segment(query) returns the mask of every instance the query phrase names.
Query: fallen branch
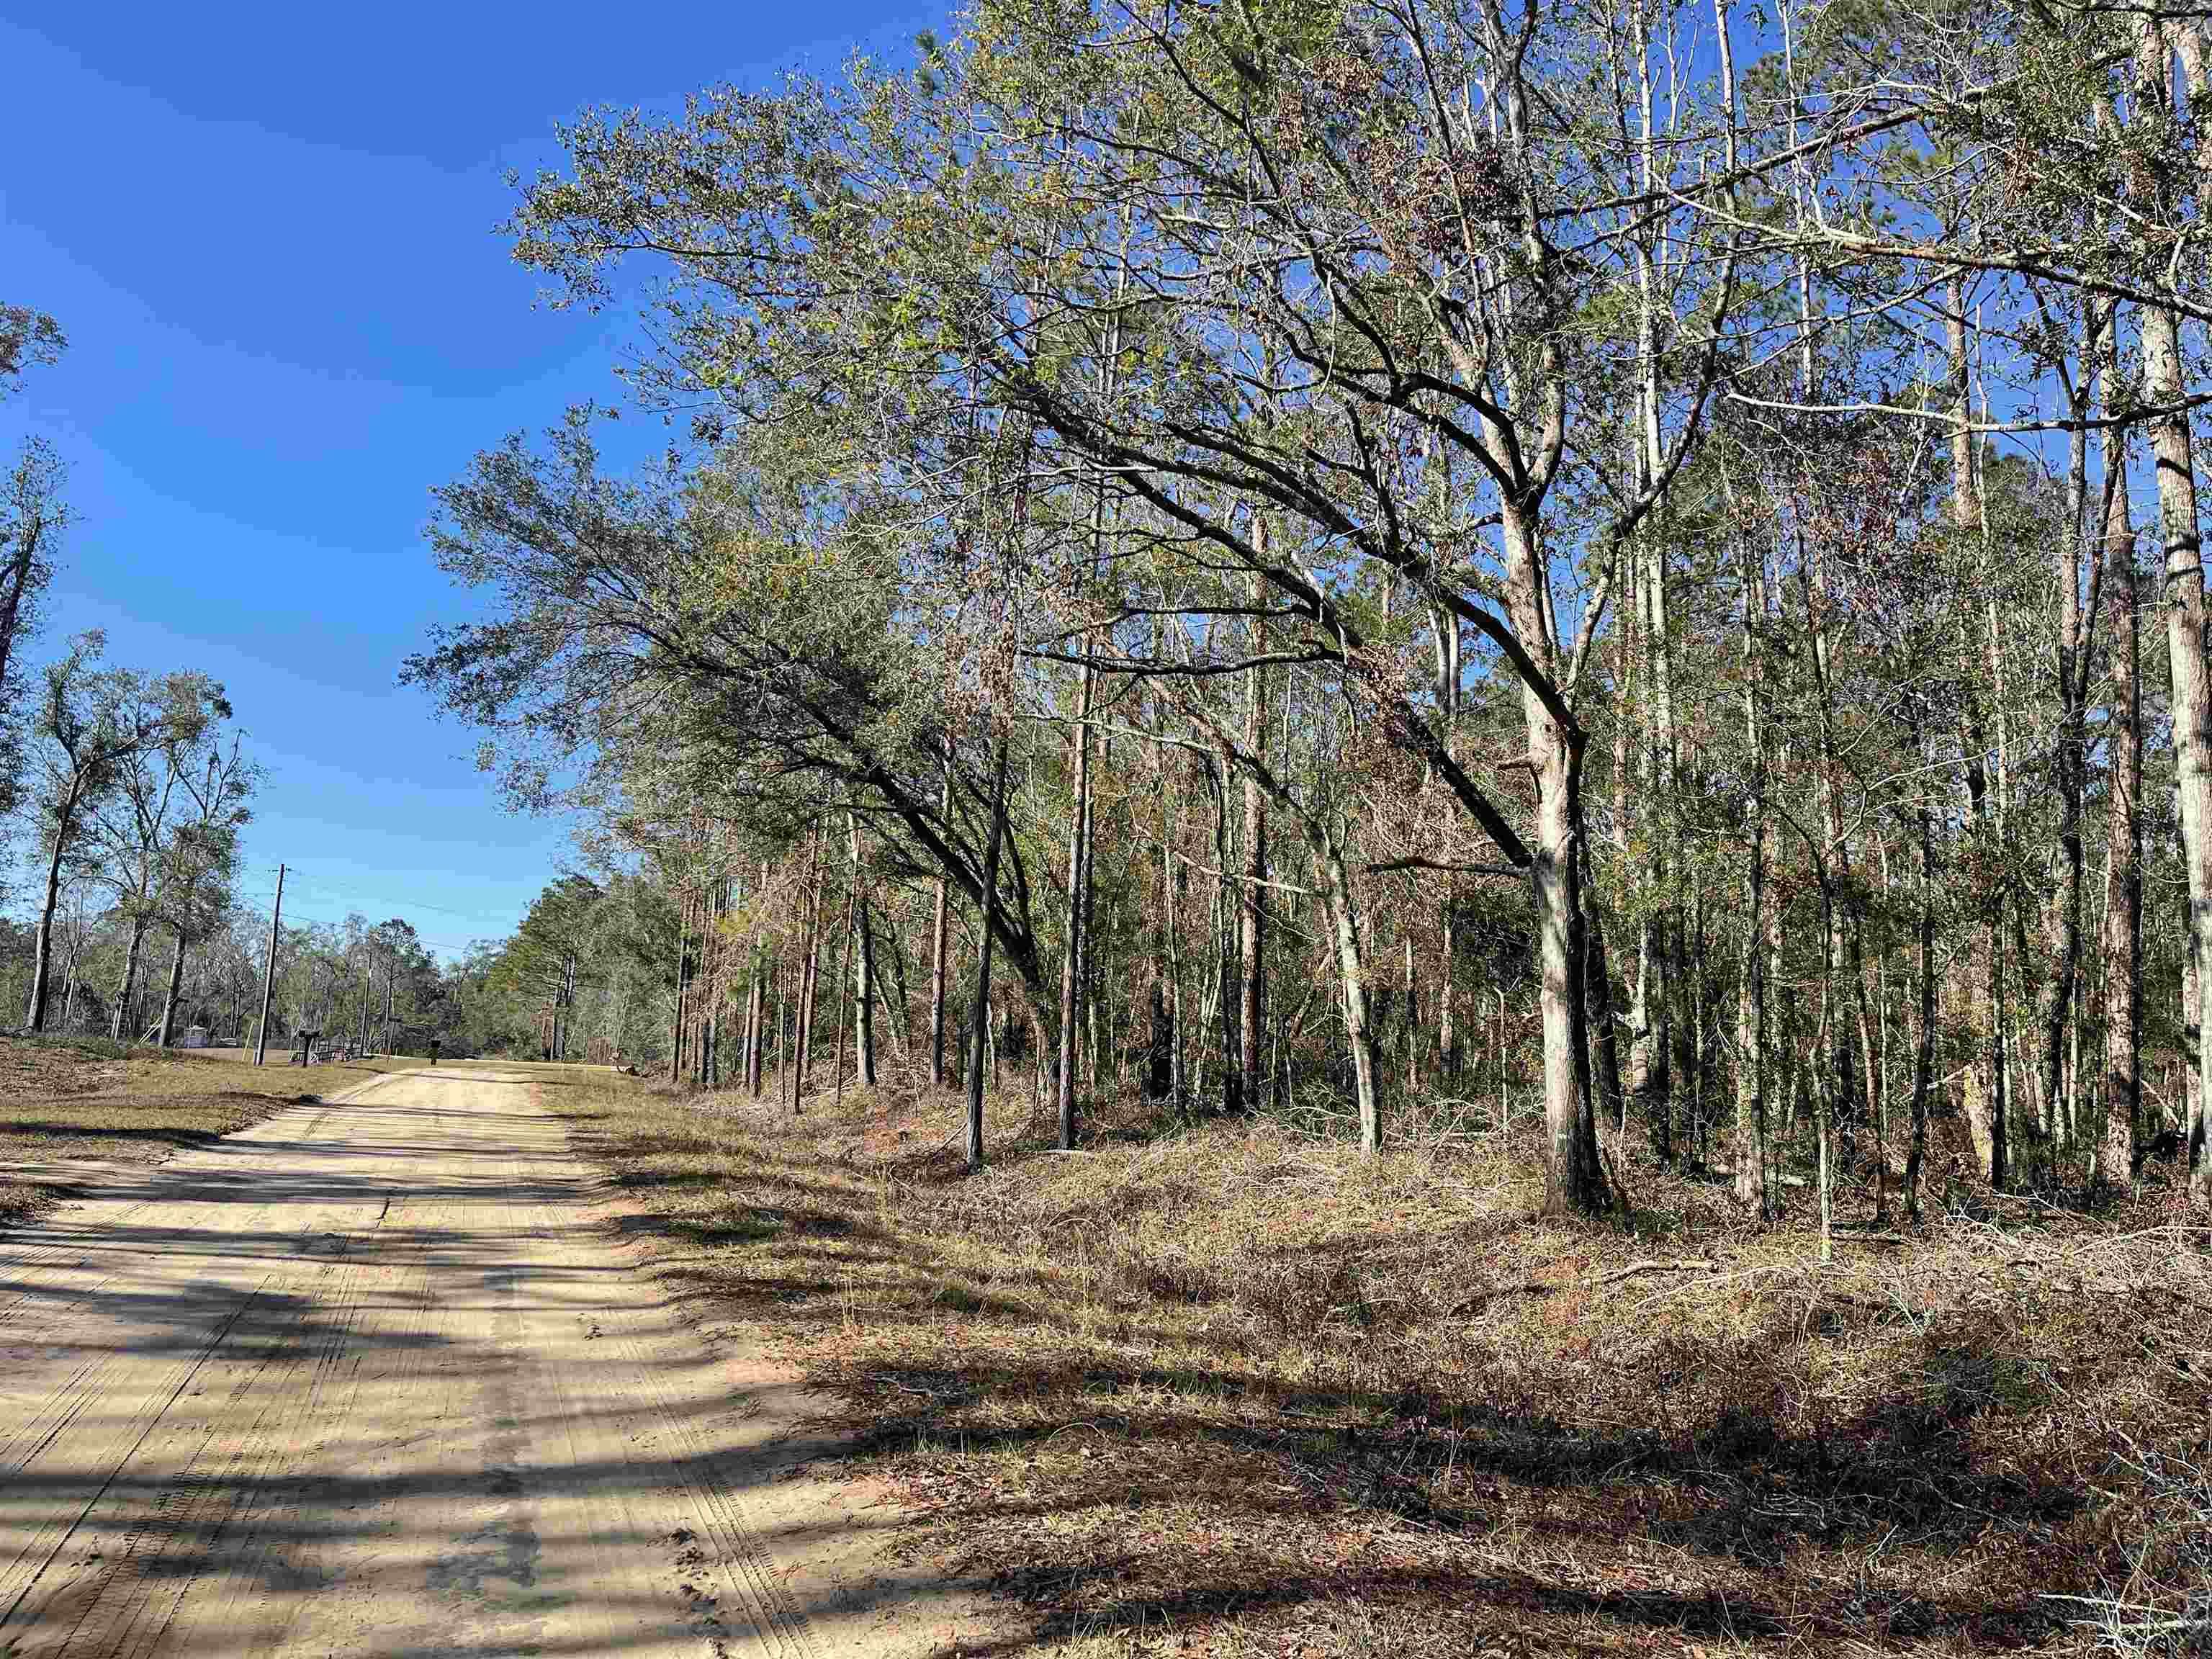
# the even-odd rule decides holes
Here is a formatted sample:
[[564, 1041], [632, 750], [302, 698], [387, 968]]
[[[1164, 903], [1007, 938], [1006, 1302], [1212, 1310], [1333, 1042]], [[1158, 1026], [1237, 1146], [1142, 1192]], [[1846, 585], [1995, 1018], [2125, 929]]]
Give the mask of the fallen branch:
[[1714, 1271], [1717, 1263], [1703, 1260], [1672, 1260], [1649, 1259], [1635, 1261], [1622, 1268], [1584, 1283], [1584, 1288], [1594, 1288], [1610, 1285], [1644, 1273], [1656, 1272]]
[[1647, 1273], [1707, 1271], [1717, 1270], [1718, 1264], [1709, 1261], [1645, 1259], [1602, 1275], [1561, 1285], [1532, 1279], [1490, 1288], [1462, 1299], [1443, 1311], [1448, 1318], [1476, 1311], [1491, 1302], [1510, 1295], [1521, 1294], [1547, 1297], [1571, 1289], [1588, 1290], [1602, 1287]]
[[1465, 1298], [1443, 1310], [1445, 1317], [1455, 1317], [1478, 1311], [1492, 1301], [1514, 1294], [1529, 1294], [1541, 1297], [1555, 1294], [1567, 1287], [1536, 1280], [1529, 1280], [1488, 1289]]

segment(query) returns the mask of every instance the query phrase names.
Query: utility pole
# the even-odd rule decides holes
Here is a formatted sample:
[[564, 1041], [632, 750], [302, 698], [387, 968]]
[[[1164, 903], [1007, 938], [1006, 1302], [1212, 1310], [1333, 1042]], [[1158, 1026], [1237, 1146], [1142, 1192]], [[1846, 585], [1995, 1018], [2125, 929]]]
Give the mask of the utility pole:
[[260, 1024], [257, 1035], [255, 1062], [258, 1066], [264, 1063], [267, 1025], [273, 988], [273, 978], [276, 960], [283, 886], [286, 867], [280, 862], [272, 919], [269, 955], [265, 973]]

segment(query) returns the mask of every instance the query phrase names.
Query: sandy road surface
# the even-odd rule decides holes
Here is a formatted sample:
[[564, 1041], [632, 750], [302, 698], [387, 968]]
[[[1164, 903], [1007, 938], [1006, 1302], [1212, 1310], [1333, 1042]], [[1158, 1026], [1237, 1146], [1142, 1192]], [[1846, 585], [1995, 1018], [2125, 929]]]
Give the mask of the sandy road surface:
[[538, 1099], [544, 1083], [524, 1072], [453, 1068], [378, 1079], [331, 1103], [295, 1107], [227, 1141], [116, 1181], [0, 1240], [0, 1655], [914, 1655], [976, 1650], [970, 1609], [943, 1588], [879, 1565], [868, 1493], [809, 1476], [793, 1426], [802, 1408], [791, 1377], [744, 1354], [714, 1356], [599, 1225], [595, 1183]]

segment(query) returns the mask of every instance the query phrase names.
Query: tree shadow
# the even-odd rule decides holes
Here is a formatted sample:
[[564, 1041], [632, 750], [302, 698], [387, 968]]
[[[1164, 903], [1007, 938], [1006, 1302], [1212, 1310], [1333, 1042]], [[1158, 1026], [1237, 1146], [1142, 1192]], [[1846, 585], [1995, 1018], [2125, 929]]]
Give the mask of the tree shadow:
[[[1275, 1356], [1210, 1352], [1173, 1310], [1251, 1313], [1251, 1286], [1135, 1264], [1103, 1284], [1128, 1301], [1088, 1325], [1067, 1305], [1079, 1289], [1048, 1267], [964, 1241], [958, 1267], [928, 1231], [872, 1219], [861, 1174], [769, 1147], [702, 1140], [686, 1154], [720, 1153], [724, 1191], [757, 1222], [682, 1267], [683, 1281], [797, 1330], [860, 1456], [927, 1471], [922, 1490], [951, 1492], [939, 1523], [972, 1553], [971, 1528], [1031, 1558], [1001, 1579], [1062, 1638], [1246, 1615], [1352, 1595], [1428, 1617], [1532, 1616], [1643, 1638], [1671, 1631], [1711, 1640], [2028, 1643], [2063, 1628], [2048, 1593], [2091, 1588], [2092, 1555], [2053, 1542], [2081, 1525], [2096, 1494], [2069, 1458], [1992, 1455], [2008, 1427], [2063, 1408], [2021, 1333], [2002, 1323], [1911, 1328], [1880, 1389], [1853, 1405], [1808, 1393], [1802, 1340], [1685, 1343], [1611, 1384], [1611, 1412], [1583, 1409], [1603, 1355], [1532, 1354], [1518, 1364], [1368, 1386], [1331, 1385], [1322, 1367], [1288, 1382]], [[1285, 1528], [1317, 1559], [1345, 1528], [1365, 1534], [1380, 1520], [1419, 1561], [1322, 1571], [1280, 1541]], [[1330, 1304], [1304, 1336], [1356, 1358], [1365, 1335], [1431, 1316]], [[1598, 1590], [1570, 1572], [1500, 1564], [1492, 1539], [1536, 1540], [1545, 1559], [1621, 1557], [1620, 1588]], [[1288, 1280], [1309, 1261], [1317, 1285], [1336, 1267], [1319, 1244], [1270, 1258]], [[1500, 1214], [1454, 1221], [1476, 1245], [1530, 1224]], [[1206, 1511], [1202, 1571], [1174, 1543], [1193, 1506]], [[895, 1183], [938, 1169], [935, 1153], [867, 1165]], [[1640, 1580], [1655, 1553], [1681, 1561], [1689, 1588]], [[1073, 1238], [1111, 1220], [1110, 1196], [1069, 1221]], [[1273, 1328], [1278, 1352], [1302, 1340], [1289, 1310]], [[1156, 1547], [1102, 1549], [1102, 1540], [1158, 1536]], [[1954, 1556], [1978, 1565], [1954, 1575], [1924, 1569]], [[1880, 1326], [1883, 1310], [1844, 1309], [1839, 1317]]]

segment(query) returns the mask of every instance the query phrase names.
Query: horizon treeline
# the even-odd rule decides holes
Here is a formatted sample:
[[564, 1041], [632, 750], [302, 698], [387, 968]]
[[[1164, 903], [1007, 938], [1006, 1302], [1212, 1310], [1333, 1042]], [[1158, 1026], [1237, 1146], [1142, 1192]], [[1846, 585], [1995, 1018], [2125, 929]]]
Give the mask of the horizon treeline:
[[[44, 603], [74, 516], [66, 495], [67, 469], [51, 443], [34, 436], [21, 441], [0, 481], [0, 816], [25, 854], [34, 927], [0, 921], [0, 995], [27, 1031], [104, 1029], [116, 1041], [143, 1036], [167, 1046], [190, 1023], [226, 993], [237, 899], [240, 834], [264, 773], [247, 754], [222, 684], [190, 667], [151, 672], [107, 662], [105, 634], [97, 629], [70, 637], [50, 659], [33, 665], [31, 651], [44, 629]], [[20, 304], [0, 304], [0, 403], [12, 398], [25, 371], [52, 365], [68, 347], [54, 318]], [[116, 961], [97, 988], [86, 975], [88, 946]], [[155, 943], [170, 946], [166, 965], [155, 960]]]
[[1025, 1086], [1073, 1146], [1094, 1106], [1139, 1100], [1175, 1115], [1268, 1110], [1363, 1142], [1537, 1121], [1551, 1206], [1603, 1209], [1644, 1158], [1724, 1170], [1745, 1206], [1771, 1210], [1786, 1185], [1915, 1207], [1933, 1172], [2053, 1192], [2127, 1188], [2146, 1157], [2185, 1152], [2201, 1204], [2212, 917], [2212, 724], [2193, 444], [2212, 295], [2197, 216], [2211, 167], [2212, 39], [2185, 9], [2026, 5], [1342, 0], [985, 0], [906, 65], [696, 96], [678, 115], [593, 112], [563, 131], [564, 165], [524, 181], [507, 230], [562, 304], [640, 311], [628, 381], [672, 441], [650, 465], [610, 469], [595, 409], [496, 445], [437, 495], [434, 551], [490, 615], [441, 632], [407, 672], [477, 726], [517, 805], [583, 809], [592, 880], [550, 888], [514, 979], [549, 1054], [623, 1054], [702, 1085], [829, 1086], [831, 1066]]
[[[485, 993], [491, 946], [441, 968], [404, 918], [296, 925], [283, 929], [274, 981], [269, 981], [270, 916], [249, 898], [240, 842], [265, 771], [250, 755], [222, 684], [191, 668], [155, 673], [110, 663], [100, 630], [70, 637], [48, 661], [33, 662], [47, 592], [73, 521], [65, 466], [52, 444], [34, 436], [21, 442], [0, 485], [0, 816], [26, 868], [29, 922], [0, 916], [0, 1022], [28, 1031], [175, 1045], [197, 1026], [210, 1042], [251, 1044], [258, 1029], [264, 986], [270, 994], [270, 1042], [281, 1045], [303, 1028], [361, 1048], [440, 1038], [456, 1048], [502, 1041], [501, 1003]], [[27, 306], [0, 304], [0, 402], [12, 396], [24, 371], [50, 366], [68, 347], [58, 323]]]

